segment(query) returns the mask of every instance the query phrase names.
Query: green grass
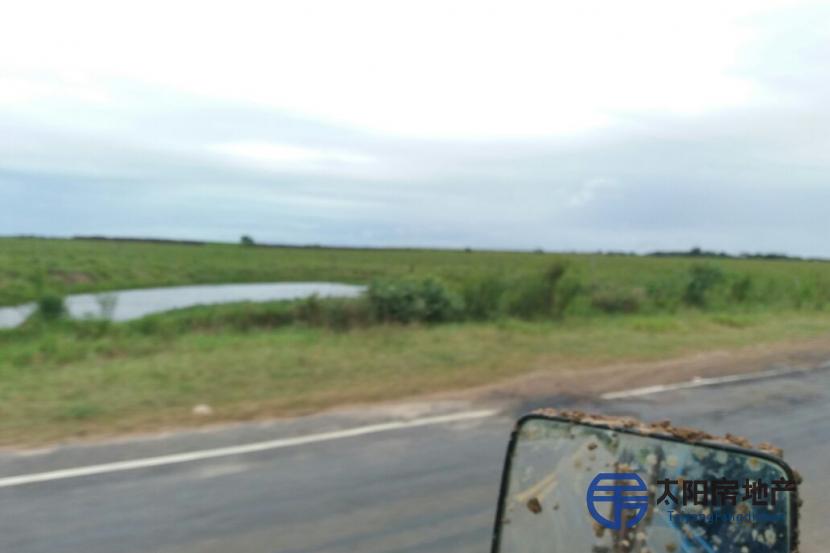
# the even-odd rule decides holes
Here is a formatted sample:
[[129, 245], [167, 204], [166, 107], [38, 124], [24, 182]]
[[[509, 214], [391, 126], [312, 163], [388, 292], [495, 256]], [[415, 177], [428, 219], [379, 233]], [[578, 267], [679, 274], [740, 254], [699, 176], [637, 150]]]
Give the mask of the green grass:
[[[0, 444], [33, 443], [75, 436], [198, 424], [202, 422], [305, 413], [345, 403], [393, 399], [423, 393], [487, 383], [536, 370], [585, 369], [613, 362], [652, 360], [709, 350], [828, 335], [830, 314], [819, 312], [791, 312], [762, 315], [730, 315], [688, 314], [683, 317], [661, 315], [579, 318], [558, 322], [505, 321], [428, 326], [379, 326], [342, 332], [293, 325], [282, 329], [203, 331], [173, 334], [162, 332], [145, 333], [137, 326], [121, 325], [99, 333], [89, 331], [90, 323], [58, 325], [36, 332], [31, 330], [0, 333]], [[191, 414], [192, 406], [203, 403], [213, 406], [214, 416], [203, 420]]]
[[[391, 278], [436, 276], [456, 287], [473, 278], [493, 276], [509, 279], [519, 275], [542, 272], [556, 259], [568, 264], [567, 277], [583, 284], [601, 297], [618, 294], [646, 297], [661, 309], [674, 307], [674, 302], [683, 295], [691, 267], [701, 261], [687, 258], [652, 258], [574, 254], [570, 255], [511, 252], [412, 250], [355, 250], [316, 248], [265, 248], [223, 244], [189, 245], [48, 239], [0, 238], [0, 305], [10, 305], [40, 298], [44, 293], [61, 294], [145, 287], [207, 283], [319, 280], [364, 283], [379, 277]], [[744, 303], [787, 308], [830, 304], [830, 262], [719, 259], [711, 262], [721, 268], [728, 277], [721, 287], [721, 296], [744, 295]], [[750, 278], [750, 286], [742, 292], [741, 279]], [[576, 310], [586, 307], [577, 302]]]
[[[34, 443], [70, 437], [310, 412], [339, 404], [396, 398], [487, 383], [540, 369], [589, 368], [609, 363], [659, 359], [710, 350], [827, 336], [830, 326], [830, 263], [816, 262], [454, 251], [309, 249], [28, 239], [0, 239], [0, 305], [39, 299], [42, 313], [17, 330], [0, 331], [0, 444]], [[456, 320], [432, 325], [382, 324], [372, 299], [229, 305], [195, 308], [157, 315], [125, 324], [62, 320], [53, 298], [69, 293], [200, 283], [316, 280], [367, 283], [380, 278], [394, 281], [376, 294], [388, 309], [421, 309], [420, 300], [460, 302], [457, 316], [423, 320]], [[203, 403], [213, 406], [214, 415], [203, 419], [190, 414], [194, 405]], [[439, 278], [434, 285], [402, 285], [401, 279]]]

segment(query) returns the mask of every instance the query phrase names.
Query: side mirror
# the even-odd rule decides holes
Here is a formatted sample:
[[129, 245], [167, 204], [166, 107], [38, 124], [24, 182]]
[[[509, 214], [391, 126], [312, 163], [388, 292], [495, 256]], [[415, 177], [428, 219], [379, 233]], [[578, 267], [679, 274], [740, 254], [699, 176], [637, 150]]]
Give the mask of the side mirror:
[[770, 448], [767, 452], [747, 449], [742, 439], [716, 439], [701, 432], [674, 428], [668, 423], [646, 425], [633, 420], [589, 416], [579, 413], [544, 412], [523, 417], [512, 434], [505, 463], [493, 539], [494, 553], [796, 553], [798, 497], [795, 473]]

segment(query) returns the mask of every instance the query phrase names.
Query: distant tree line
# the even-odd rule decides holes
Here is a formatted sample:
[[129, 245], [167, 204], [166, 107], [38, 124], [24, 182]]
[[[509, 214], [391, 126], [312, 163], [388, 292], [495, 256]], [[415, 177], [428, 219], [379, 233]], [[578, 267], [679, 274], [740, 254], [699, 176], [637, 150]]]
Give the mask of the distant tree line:
[[778, 260], [807, 261], [826, 261], [825, 259], [813, 258], [806, 258], [798, 256], [792, 256], [781, 253], [742, 253], [738, 255], [730, 254], [722, 251], [720, 252], [705, 250], [698, 247], [694, 247], [687, 251], [655, 251], [646, 255], [653, 257], [678, 257], [701, 258], [751, 259]]
[[[644, 254], [622, 251], [604, 251], [584, 252], [574, 251], [566, 252], [553, 250], [549, 252], [541, 248], [535, 248], [530, 252], [540, 255], [550, 253], [554, 254], [569, 253], [573, 254], [588, 253], [595, 255], [629, 257], [669, 257], [772, 260], [826, 262], [830, 259], [824, 258], [795, 256], [774, 252], [766, 252], [731, 254], [723, 251], [705, 250], [699, 247], [694, 247], [688, 250], [660, 250]], [[244, 246], [264, 248], [319, 249], [351, 250], [356, 251], [453, 251], [453, 248], [426, 248], [401, 246], [397, 247], [350, 246], [336, 245], [263, 243], [256, 242], [250, 235], [243, 235], [238, 243]], [[111, 241], [202, 246], [211, 243], [206, 241], [131, 237], [97, 236], [71, 236], [73, 240]], [[502, 250], [484, 248], [480, 249], [468, 247], [459, 249], [465, 253], [482, 252], [519, 251], [506, 249]], [[11, 238], [42, 239], [47, 238], [34, 235], [16, 235]]]

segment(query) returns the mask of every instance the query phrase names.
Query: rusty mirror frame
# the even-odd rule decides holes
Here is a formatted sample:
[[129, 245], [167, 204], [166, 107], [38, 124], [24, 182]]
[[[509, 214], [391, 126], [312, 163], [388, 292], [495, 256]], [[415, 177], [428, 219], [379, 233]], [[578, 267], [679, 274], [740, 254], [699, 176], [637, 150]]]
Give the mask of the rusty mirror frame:
[[[499, 493], [491, 545], [491, 553], [500, 553], [502, 526], [509, 492], [512, 463], [521, 429], [528, 421], [552, 421], [568, 425], [580, 426], [637, 436], [668, 442], [697, 445], [721, 451], [759, 458], [779, 467], [789, 480], [799, 484], [800, 478], [794, 470], [780, 457], [766, 452], [730, 444], [704, 439], [692, 441], [666, 433], [639, 431], [635, 428], [603, 421], [601, 417], [597, 419], [588, 417], [589, 421], [575, 419], [571, 417], [540, 413], [530, 413], [518, 419], [511, 433], [501, 475]], [[790, 518], [789, 553], [797, 553], [799, 533], [798, 528], [800, 501], [798, 495], [798, 485], [796, 491], [788, 494], [788, 507]]]

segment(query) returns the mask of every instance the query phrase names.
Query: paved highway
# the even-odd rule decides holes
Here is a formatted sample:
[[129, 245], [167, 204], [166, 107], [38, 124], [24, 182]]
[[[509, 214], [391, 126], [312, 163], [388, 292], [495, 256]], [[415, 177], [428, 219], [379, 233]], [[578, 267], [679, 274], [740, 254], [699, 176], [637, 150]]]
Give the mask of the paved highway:
[[[614, 401], [555, 398], [502, 407], [502, 414], [463, 421], [380, 431], [367, 434], [161, 466], [0, 487], [0, 551], [18, 553], [203, 553], [470, 552], [487, 552], [503, 453], [513, 417], [538, 405], [554, 405], [638, 416], [647, 420], [666, 419], [718, 433], [731, 432], [758, 441], [767, 440], [785, 448], [787, 459], [805, 475], [802, 552], [817, 553], [830, 538], [830, 527], [824, 522], [830, 512], [830, 469], [830, 370], [803, 375], [668, 392]], [[0, 478], [240, 444], [308, 435], [378, 422], [330, 415], [277, 423], [253, 425], [92, 446], [76, 446], [26, 454], [0, 454]]]

